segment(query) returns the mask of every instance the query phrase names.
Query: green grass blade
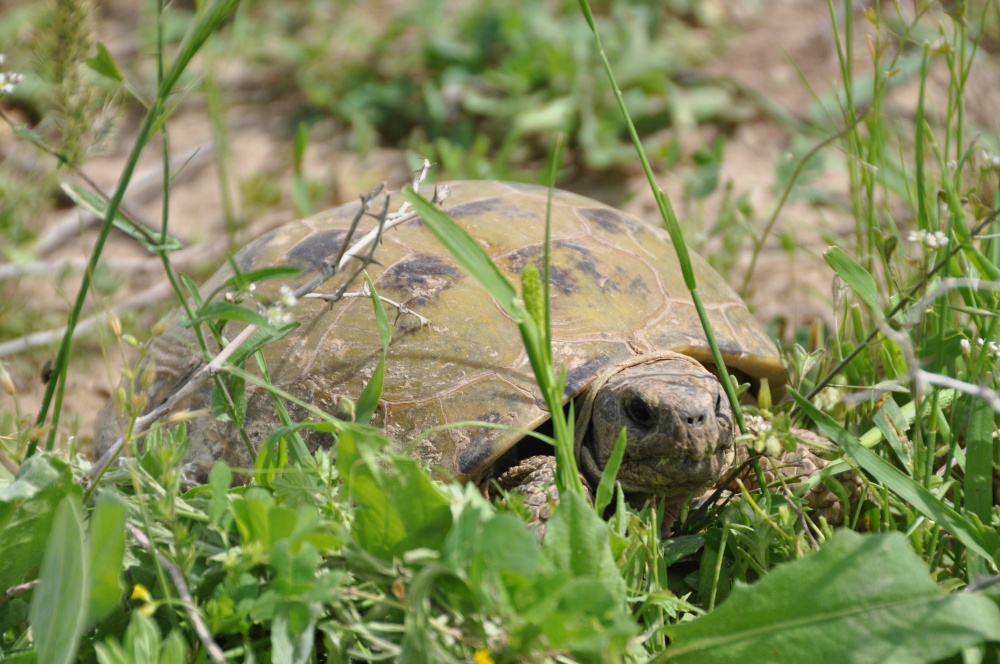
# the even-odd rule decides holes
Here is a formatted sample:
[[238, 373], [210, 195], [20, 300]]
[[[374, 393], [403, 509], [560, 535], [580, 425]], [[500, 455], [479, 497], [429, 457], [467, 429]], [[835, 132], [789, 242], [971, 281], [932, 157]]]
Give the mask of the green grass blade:
[[383, 305], [369, 276], [366, 271], [364, 277], [369, 289], [382, 344], [382, 355], [371, 377], [356, 401], [355, 418], [358, 423], [368, 424], [375, 412], [384, 386], [385, 365], [390, 339], [390, 331], [388, 319]]
[[861, 467], [891, 491], [914, 506], [919, 512], [935, 522], [976, 553], [990, 560], [996, 560], [1000, 551], [1000, 538], [995, 531], [987, 528], [978, 528], [971, 521], [935, 496], [925, 488], [873, 452], [866, 448], [828, 415], [817, 408], [793, 389], [788, 392], [807, 416], [820, 428], [821, 432], [835, 442]]
[[[685, 239], [675, 212], [666, 194], [659, 186], [625, 102], [622, 93], [601, 42], [600, 35], [595, 24], [588, 0], [580, 0], [579, 4], [593, 34], [598, 51], [618, 105], [636, 152], [655, 198], [662, 218], [674, 247], [685, 284], [689, 291], [697, 312], [716, 366], [721, 368], [726, 366], [705, 308], [699, 293]], [[745, 421], [733, 381], [726, 371], [720, 371], [720, 380], [726, 392], [734, 412], [734, 417], [741, 432], [746, 433], [747, 429]]]
[[[170, 72], [159, 86], [156, 98], [137, 134], [114, 193], [107, 205], [106, 213], [82, 278], [53, 367], [53, 376], [47, 385], [36, 419], [36, 426], [45, 425], [54, 398], [51, 425], [45, 446], [48, 451], [53, 448], [58, 434], [73, 335], [80, 318], [90, 287], [90, 278], [95, 272], [116, 215], [122, 204], [126, 190], [132, 178], [142, 152], [155, 133], [166, 120], [167, 100], [188, 64], [205, 42], [238, 4], [238, 0], [217, 0], [202, 14], [183, 42]], [[32, 441], [26, 453], [27, 457], [35, 453], [38, 441]]]
[[539, 325], [518, 297], [514, 287], [474, 238], [439, 209], [411, 189], [406, 189], [403, 193], [427, 226], [465, 271], [477, 280], [518, 325], [532, 369], [550, 411], [555, 435], [557, 467], [556, 482], [561, 492], [569, 490], [583, 495], [584, 491], [575, 460], [573, 435], [567, 426], [563, 408], [563, 392], [552, 365], [547, 359], [544, 339]]
[[530, 320], [530, 316], [524, 307], [518, 300], [515, 287], [505, 276], [476, 241], [437, 207], [412, 190], [406, 189], [403, 196], [414, 208], [441, 243], [460, 265], [483, 286], [486, 290], [518, 324]]
[[622, 428], [615, 445], [602, 474], [595, 496], [595, 511], [598, 516], [602, 516], [605, 510], [612, 500], [616, 478], [623, 459], [627, 438], [627, 428]]
[[823, 255], [824, 259], [830, 266], [873, 312], [882, 312], [878, 297], [878, 288], [875, 281], [870, 272], [839, 247], [834, 246], [829, 248]]
[[[976, 515], [982, 524], [990, 524], [992, 515], [992, 488], [994, 445], [992, 434], [994, 427], [993, 411], [985, 401], [976, 397], [967, 396], [962, 398], [971, 409], [968, 419], [967, 441], [964, 484], [965, 508], [967, 513]], [[968, 572], [967, 577], [969, 581], [989, 573], [988, 558], [984, 559], [970, 553], [968, 557]]]
[[[119, 210], [112, 217], [113, 226], [141, 244], [149, 253], [158, 254], [163, 251], [174, 251], [183, 247], [182, 241], [169, 234], [166, 237], [167, 242], [161, 245], [157, 233], [124, 216]], [[73, 183], [63, 182], [61, 186], [62, 191], [80, 208], [89, 212], [100, 218], [104, 218], [108, 211], [108, 202], [93, 192]]]

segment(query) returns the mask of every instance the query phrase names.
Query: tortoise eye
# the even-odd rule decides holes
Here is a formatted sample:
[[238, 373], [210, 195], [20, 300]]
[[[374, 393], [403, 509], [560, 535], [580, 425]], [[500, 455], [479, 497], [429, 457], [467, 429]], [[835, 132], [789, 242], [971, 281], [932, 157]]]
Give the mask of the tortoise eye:
[[646, 428], [651, 426], [654, 422], [653, 414], [647, 404], [640, 397], [634, 397], [626, 403], [626, 413], [638, 426]]

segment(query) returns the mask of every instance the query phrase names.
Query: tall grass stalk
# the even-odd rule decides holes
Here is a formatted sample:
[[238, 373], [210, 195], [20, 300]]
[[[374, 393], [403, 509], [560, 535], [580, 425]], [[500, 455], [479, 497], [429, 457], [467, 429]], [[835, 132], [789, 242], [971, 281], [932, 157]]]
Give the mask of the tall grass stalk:
[[[181, 45], [175, 60], [158, 87], [157, 94], [139, 130], [102, 223], [67, 322], [66, 330], [53, 365], [52, 377], [46, 388], [36, 420], [36, 426], [41, 427], [46, 423], [54, 396], [55, 400], [46, 445], [47, 450], [53, 449], [56, 440], [65, 391], [73, 334], [89, 292], [92, 277], [97, 267], [113, 223], [142, 152], [155, 133], [165, 124], [168, 113], [168, 101], [176, 85], [196, 54], [238, 3], [239, 0], [216, 0], [197, 20]], [[38, 442], [33, 440], [28, 449], [28, 455], [33, 454]]]
[[580, 0], [580, 7], [593, 34], [597, 49], [637, 154], [676, 252], [684, 280], [694, 303], [722, 383], [733, 409], [736, 422], [741, 432], [747, 433], [747, 427], [733, 381], [728, 372], [699, 292], [687, 247], [679, 222], [667, 195], [659, 186], [625, 102], [609, 61], [601, 43], [600, 36], [588, 0]]

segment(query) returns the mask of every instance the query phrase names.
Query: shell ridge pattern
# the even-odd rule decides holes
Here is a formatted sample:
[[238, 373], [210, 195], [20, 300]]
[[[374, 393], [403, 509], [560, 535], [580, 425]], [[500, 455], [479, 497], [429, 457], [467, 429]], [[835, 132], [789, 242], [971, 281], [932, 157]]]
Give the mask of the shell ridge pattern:
[[[348, 298], [336, 303], [326, 304], [325, 309], [318, 312], [308, 324], [313, 325], [325, 324], [326, 328], [322, 334], [318, 346], [325, 349], [329, 347], [328, 337], [337, 327], [337, 323], [349, 312], [350, 308], [356, 305], [355, 298]], [[293, 357], [309, 342], [310, 336], [303, 334], [291, 344], [282, 359]], [[326, 359], [326, 353], [315, 352], [311, 353], [304, 353], [307, 358], [303, 366], [304, 373], [311, 373], [315, 366], [316, 362], [322, 359]], [[337, 310], [331, 312], [331, 307]], [[303, 322], [302, 327], [307, 325]]]
[[[605, 240], [601, 240], [602, 233], [596, 230], [597, 224], [591, 219], [586, 216], [577, 205], [569, 208], [573, 215], [583, 223], [590, 231], [592, 237], [596, 240], [610, 246], [616, 246]], [[638, 250], [642, 252], [650, 261], [657, 262], [658, 256], [643, 243], [632, 228], [626, 226], [621, 229], [622, 234], [632, 240]], [[657, 240], [673, 248], [672, 241], [664, 229], [638, 219], [632, 219], [635, 223], [639, 224], [643, 232], [651, 232]], [[619, 214], [624, 214], [608, 206], [604, 206], [600, 209], [607, 209]], [[639, 259], [642, 257], [632, 252], [627, 252]]]

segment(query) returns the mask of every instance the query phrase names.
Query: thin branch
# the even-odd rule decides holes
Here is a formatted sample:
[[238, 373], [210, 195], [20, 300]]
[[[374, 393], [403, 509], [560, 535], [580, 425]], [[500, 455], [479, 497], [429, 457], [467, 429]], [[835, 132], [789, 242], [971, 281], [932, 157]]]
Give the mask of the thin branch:
[[151, 542], [140, 529], [128, 523], [126, 526], [131, 536], [139, 542], [141, 546], [149, 552], [155, 554], [159, 562], [170, 576], [179, 595], [186, 613], [194, 630], [212, 662], [216, 664], [225, 664], [226, 660], [223, 651], [214, 641], [212, 635], [197, 609], [197, 604], [191, 594], [182, 571], [162, 554], [158, 549], [154, 548]]
[[[66, 332], [66, 326], [55, 329], [34, 333], [0, 344], [0, 358], [33, 348], [50, 345], [58, 342]], [[169, 283], [164, 282], [132, 296], [113, 306], [111, 310], [117, 314], [165, 299], [172, 293]], [[107, 317], [105, 312], [101, 311], [79, 321], [74, 330], [73, 335], [74, 339], [91, 331]]]
[[34, 579], [34, 580], [8, 588], [0, 597], [0, 605], [1, 605], [18, 596], [23, 595], [33, 590], [38, 585], [39, 581], [38, 579]]
[[[386, 297], [379, 295], [379, 299], [383, 302], [397, 309], [400, 316], [408, 314], [414, 316], [419, 322], [421, 327], [430, 327], [432, 321], [410, 309], [404, 304], [392, 300]], [[340, 295], [339, 299], [355, 298], [371, 298], [371, 292], [365, 283], [364, 290], [355, 292], [345, 292]], [[304, 294], [302, 299], [318, 299], [334, 302], [337, 294], [311, 293]]]

